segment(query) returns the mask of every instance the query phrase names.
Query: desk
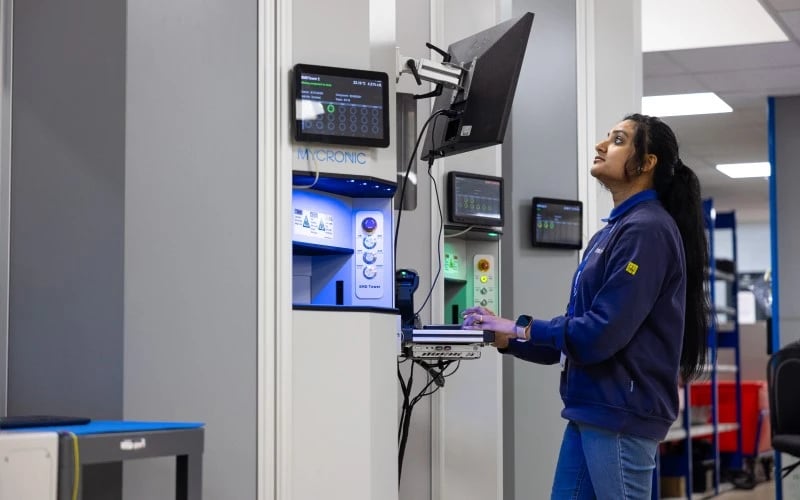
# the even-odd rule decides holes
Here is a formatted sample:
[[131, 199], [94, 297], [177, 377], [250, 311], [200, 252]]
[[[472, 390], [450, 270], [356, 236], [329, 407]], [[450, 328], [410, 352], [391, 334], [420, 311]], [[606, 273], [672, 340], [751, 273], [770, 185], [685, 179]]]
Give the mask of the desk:
[[[80, 426], [37, 427], [36, 432], [57, 432], [59, 437], [58, 486], [57, 500], [72, 500], [75, 474], [76, 439], [80, 466], [136, 459], [170, 456], [176, 456], [176, 483], [175, 500], [202, 500], [202, 456], [204, 445], [204, 429], [201, 423], [179, 423], [112, 421], [95, 421], [89, 424]], [[82, 499], [82, 490], [79, 483], [78, 499]]]

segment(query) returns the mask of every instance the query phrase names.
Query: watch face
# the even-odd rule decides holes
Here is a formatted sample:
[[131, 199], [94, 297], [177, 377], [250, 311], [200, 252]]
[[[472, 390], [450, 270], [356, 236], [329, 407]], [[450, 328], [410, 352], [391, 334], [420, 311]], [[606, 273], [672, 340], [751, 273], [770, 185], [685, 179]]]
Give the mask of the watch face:
[[516, 322], [516, 326], [526, 327], [531, 323], [532, 319], [532, 317], [527, 315], [520, 315], [517, 320]]

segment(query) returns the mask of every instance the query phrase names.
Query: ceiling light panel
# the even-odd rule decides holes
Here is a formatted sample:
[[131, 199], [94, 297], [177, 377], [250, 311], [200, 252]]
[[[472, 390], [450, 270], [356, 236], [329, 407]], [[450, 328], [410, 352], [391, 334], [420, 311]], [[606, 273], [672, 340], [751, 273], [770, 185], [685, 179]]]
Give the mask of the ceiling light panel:
[[759, 177], [764, 178], [770, 176], [770, 162], [757, 162], [755, 163], [717, 164], [716, 169], [731, 178], [754, 178]]
[[711, 92], [699, 93], [653, 96], [646, 96], [642, 98], [642, 114], [662, 117], [671, 116], [678, 116], [723, 113], [731, 112], [732, 108], [715, 94]]
[[784, 42], [789, 40], [778, 25], [756, 0], [672, 0], [668, 2], [661, 0], [642, 0], [642, 52], [664, 51], [776, 42]]

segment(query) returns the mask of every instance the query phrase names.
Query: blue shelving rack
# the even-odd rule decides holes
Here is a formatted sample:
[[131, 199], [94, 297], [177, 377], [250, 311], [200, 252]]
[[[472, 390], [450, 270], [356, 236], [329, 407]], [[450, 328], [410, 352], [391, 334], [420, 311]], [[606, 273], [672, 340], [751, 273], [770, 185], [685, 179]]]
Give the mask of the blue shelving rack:
[[[660, 477], [666, 476], [683, 478], [683, 498], [704, 498], [717, 495], [722, 491], [721, 468], [723, 464], [729, 471], [742, 469], [742, 406], [739, 331], [739, 325], [736, 304], [738, 281], [736, 270], [736, 221], [734, 212], [715, 213], [712, 200], [705, 200], [703, 204], [709, 247], [708, 279], [707, 283], [712, 315], [709, 330], [707, 369], [710, 386], [710, 422], [706, 424], [693, 424], [691, 416], [691, 384], [683, 384], [684, 409], [679, 417], [682, 426], [670, 430], [662, 445], [667, 446], [678, 444], [683, 445], [679, 453], [658, 454], [652, 498], [661, 499]], [[694, 472], [693, 439], [710, 438], [711, 446], [710, 456], [702, 461], [704, 470], [709, 466], [712, 473], [713, 489], [704, 493], [693, 493]], [[719, 375], [721, 371], [734, 373], [735, 389], [736, 421], [720, 423], [719, 418]], [[730, 231], [734, 268], [731, 272], [719, 270], [717, 266], [715, 238], [717, 230]], [[737, 451], [720, 453], [720, 433], [737, 432]], [[723, 367], [717, 364], [719, 349], [733, 349], [734, 364]], [[719, 281], [725, 283], [726, 296], [725, 300], [717, 295], [716, 285]]]

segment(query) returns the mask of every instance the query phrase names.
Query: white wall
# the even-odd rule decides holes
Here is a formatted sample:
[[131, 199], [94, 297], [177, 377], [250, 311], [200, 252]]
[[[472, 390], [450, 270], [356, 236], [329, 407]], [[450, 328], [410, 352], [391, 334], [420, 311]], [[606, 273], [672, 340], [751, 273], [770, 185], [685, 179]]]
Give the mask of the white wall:
[[[737, 223], [736, 233], [737, 241], [737, 272], [762, 272], [771, 269], [770, 228], [768, 223]], [[733, 255], [731, 234], [730, 230], [716, 230], [715, 235], [715, 253], [718, 258], [730, 259]]]
[[[513, 318], [523, 313], [540, 318], [547, 318], [562, 314], [567, 303], [570, 278], [577, 262], [577, 252], [531, 248], [530, 235], [532, 224], [531, 200], [533, 196], [574, 199], [578, 197], [577, 75], [576, 8], [574, 3], [555, 0], [514, 1], [513, 12], [530, 11], [536, 14], [512, 112], [510, 139], [504, 147], [504, 176], [509, 186], [506, 230], [502, 250], [503, 316]], [[504, 452], [506, 476], [505, 498], [521, 500], [548, 498], [561, 437], [565, 422], [560, 418], [559, 371], [558, 366], [541, 366], [507, 357], [505, 361]]]
[[775, 224], [777, 228], [778, 262], [775, 269], [779, 277], [780, 337], [781, 345], [800, 339], [800, 302], [793, 299], [800, 290], [800, 262], [795, 255], [800, 247], [800, 233], [796, 229], [796, 215], [800, 208], [800, 199], [797, 195], [795, 187], [800, 181], [800, 171], [797, 167], [796, 145], [800, 136], [800, 96], [774, 98], [775, 137], [773, 138], [775, 146], [775, 176], [774, 181], [777, 187], [775, 203], [777, 208], [777, 214], [772, 214], [776, 219]]
[[590, 175], [595, 144], [607, 135], [608, 131], [626, 115], [641, 111], [642, 81], [641, 27], [641, 3], [633, 0], [578, 0], [577, 5], [578, 43], [578, 142], [579, 193], [585, 204], [585, 226], [587, 231], [583, 242], [605, 224], [600, 219], [607, 217], [614, 205], [607, 190]]
[[8, 324], [8, 286], [9, 256], [8, 252], [9, 242], [10, 198], [11, 116], [11, 46], [13, 25], [11, 15], [12, 0], [0, 0], [0, 415], [6, 415], [7, 354]]
[[[125, 186], [125, 270], [124, 415], [126, 419], [203, 421], [206, 425], [203, 481], [205, 499], [251, 499], [256, 497], [257, 465], [257, 301], [258, 169], [257, 156], [258, 10], [254, 0], [175, 0], [168, 2], [127, 2], [127, 42]], [[168, 498], [175, 485], [169, 462], [147, 460], [125, 464], [125, 500]]]

